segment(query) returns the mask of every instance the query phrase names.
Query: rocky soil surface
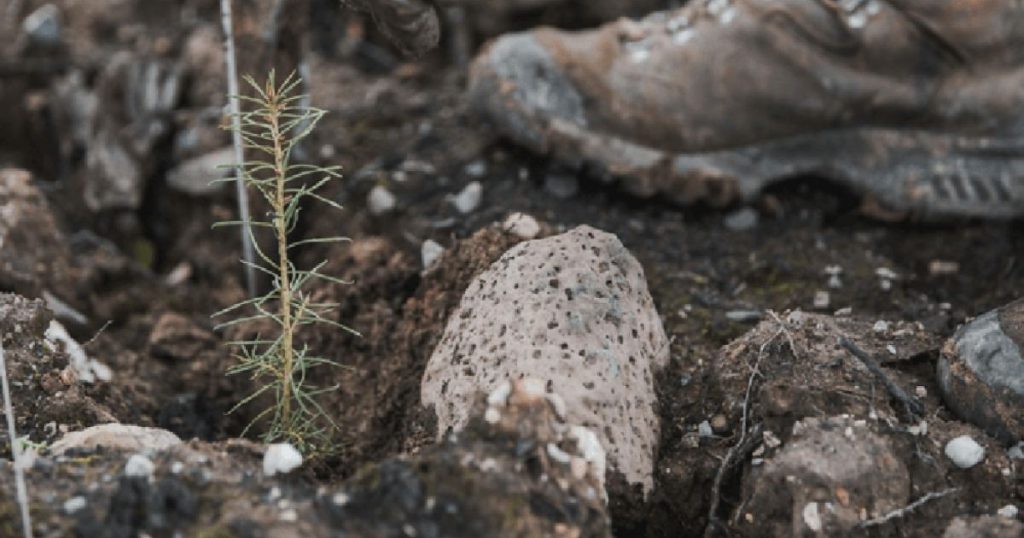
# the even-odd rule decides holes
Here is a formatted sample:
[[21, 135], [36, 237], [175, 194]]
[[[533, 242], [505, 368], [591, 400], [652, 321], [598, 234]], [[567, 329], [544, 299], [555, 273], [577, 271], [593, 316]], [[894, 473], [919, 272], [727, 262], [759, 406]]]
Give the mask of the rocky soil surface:
[[[225, 375], [235, 361], [225, 343], [260, 329], [217, 330], [210, 314], [244, 297], [236, 231], [210, 228], [234, 215], [232, 191], [207, 184], [224, 160], [222, 57], [217, 1], [23, 0], [19, 5], [0, 55], [0, 257], [0, 330], [19, 435], [28, 437], [30, 508], [37, 536], [271, 537], [282, 536], [877, 536], [1016, 537], [1024, 534], [1024, 446], [1020, 442], [1024, 363], [963, 361], [963, 346], [1005, 351], [1001, 339], [952, 340], [965, 323], [1020, 332], [1011, 302], [1024, 296], [1024, 228], [1020, 222], [882, 223], [862, 216], [858, 199], [815, 178], [795, 178], [771, 190], [756, 205], [713, 210], [632, 198], [581, 170], [565, 169], [502, 141], [464, 103], [464, 74], [443, 51], [415, 62], [402, 59], [364, 17], [345, 12], [334, 1], [313, 1], [310, 20], [290, 20], [279, 31], [306, 36], [310, 100], [330, 113], [298, 157], [309, 163], [344, 165], [346, 177], [327, 193], [345, 212], [307, 208], [296, 238], [347, 235], [352, 243], [299, 249], [299, 264], [329, 260], [323, 271], [351, 283], [322, 283], [315, 296], [340, 303], [334, 317], [362, 336], [322, 327], [299, 333], [299, 340], [344, 367], [322, 370], [318, 384], [338, 387], [322, 400], [338, 423], [329, 456], [300, 463], [241, 434], [255, 410], [227, 411], [254, 388], [250, 379]], [[581, 25], [653, 4], [569, 1], [468, 7], [471, 46], [501, 31], [542, 23]], [[0, 536], [20, 536], [11, 460], [0, 464]], [[252, 64], [294, 61], [297, 48], [240, 40]], [[250, 30], [266, 24], [262, 0], [238, 15]], [[9, 459], [11, 444], [3, 427], [0, 454]]]

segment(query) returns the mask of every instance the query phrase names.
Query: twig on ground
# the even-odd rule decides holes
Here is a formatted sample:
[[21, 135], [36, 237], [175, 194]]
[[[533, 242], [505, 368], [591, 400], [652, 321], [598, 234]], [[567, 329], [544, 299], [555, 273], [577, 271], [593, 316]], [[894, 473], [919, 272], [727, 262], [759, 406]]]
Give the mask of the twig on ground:
[[[718, 518], [717, 514], [721, 498], [721, 487], [727, 472], [738, 459], [740, 455], [751, 449], [756, 442], [759, 426], [755, 426], [752, 430], [749, 439], [747, 435], [751, 397], [757, 377], [762, 376], [759, 367], [768, 346], [786, 331], [784, 324], [776, 316], [776, 320], [780, 325], [780, 329], [769, 338], [761, 345], [756, 359], [749, 376], [742, 409], [742, 414], [740, 436], [737, 442], [729, 449], [716, 474], [711, 493], [711, 504], [708, 511], [708, 522], [704, 532], [704, 538], [710, 538], [716, 527], [728, 535], [730, 534], [726, 525]], [[792, 347], [792, 339], [789, 343]]]
[[882, 525], [894, 519], [906, 517], [906, 515], [927, 503], [933, 500], [939, 499], [953, 493], [957, 492], [961, 488], [948, 488], [948, 489], [936, 492], [931, 492], [923, 496], [905, 507], [892, 511], [880, 517], [864, 521], [857, 526], [862, 529]]
[[918, 400], [907, 393], [893, 381], [889, 377], [881, 368], [877, 361], [868, 353], [862, 349], [845, 337], [840, 337], [839, 344], [850, 353], [859, 360], [882, 382], [890, 396], [902, 402], [910, 415], [915, 418], [923, 416], [924, 412], [924, 407]]
[[17, 501], [20, 509], [23, 531], [23, 537], [32, 538], [32, 529], [29, 510], [27, 491], [24, 476], [24, 469], [22, 465], [21, 450], [17, 438], [15, 426], [14, 413], [6, 371], [5, 357], [2, 342], [0, 342], [0, 386], [2, 393], [8, 431], [11, 447], [15, 477]]
[[793, 337], [786, 324], [777, 313], [770, 309], [765, 312], [778, 324], [780, 330], [786, 337], [791, 350], [795, 358], [799, 358], [798, 350]]
[[88, 346], [93, 342], [112, 324], [112, 320], [107, 320], [93, 336], [87, 341], [80, 345], [84, 348]]
[[223, 30], [225, 34], [226, 62], [226, 73], [229, 97], [229, 106], [232, 124], [232, 138], [234, 152], [237, 202], [239, 211], [239, 218], [242, 223], [241, 235], [247, 291], [250, 298], [256, 296], [255, 256], [250, 228], [250, 211], [247, 191], [243, 182], [241, 169], [244, 159], [240, 109], [240, 94], [237, 77], [237, 66], [233, 28], [231, 0], [221, 0], [220, 6]]

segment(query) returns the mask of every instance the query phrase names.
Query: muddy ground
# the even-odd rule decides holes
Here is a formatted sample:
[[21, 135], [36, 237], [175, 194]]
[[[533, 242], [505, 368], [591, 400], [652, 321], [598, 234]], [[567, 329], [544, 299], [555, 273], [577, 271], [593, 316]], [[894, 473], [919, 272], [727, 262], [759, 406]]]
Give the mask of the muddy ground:
[[[420, 376], [451, 312], [472, 278], [520, 239], [493, 226], [515, 211], [533, 215], [550, 234], [584, 223], [616, 234], [640, 261], [671, 344], [671, 364], [657, 376], [662, 435], [656, 465], [656, 490], [643, 505], [612, 497], [611, 510], [617, 536], [696, 536], [704, 532], [722, 458], [737, 441], [746, 377], [730, 376], [729, 359], [764, 344], [755, 332], [722, 351], [762, 321], [768, 324], [794, 310], [831, 314], [843, 308], [863, 346], [884, 353], [889, 342], [870, 329], [878, 319], [914, 328], [885, 365], [906, 387], [925, 387], [932, 442], [906, 442], [896, 448], [910, 462], [911, 498], [952, 485], [967, 492], [938, 501], [896, 523], [866, 532], [889, 536], [937, 536], [955, 516], [990, 514], [1003, 505], [1024, 503], [1021, 463], [956, 470], [943, 460], [940, 442], [966, 430], [981, 440], [985, 435], [956, 420], [938, 399], [934, 373], [939, 346], [962, 321], [1024, 295], [1024, 223], [967, 221], [925, 225], [879, 222], [861, 214], [859, 197], [813, 177], [792, 178], [779, 184], [749, 208], [681, 207], [625, 196], [614, 186], [509, 145], [468, 109], [463, 98], [464, 72], [436, 56], [417, 62], [382, 62], [318, 52], [311, 58], [312, 102], [330, 112], [306, 150], [309, 161], [343, 165], [346, 176], [328, 194], [346, 207], [342, 213], [311, 205], [303, 217], [302, 236], [347, 235], [353, 243], [301, 251], [304, 264], [327, 258], [326, 272], [351, 280], [350, 286], [327, 285], [317, 292], [342, 304], [335, 318], [363, 334], [360, 338], [321, 328], [303, 335], [303, 341], [346, 367], [330, 371], [323, 383], [340, 386], [325, 400], [339, 422], [333, 455], [310, 466], [303, 478], [311, 489], [341, 482], [371, 463], [430, 445], [435, 430], [430, 415], [418, 408]], [[209, 314], [243, 297], [235, 231], [210, 229], [210, 225], [233, 215], [230, 191], [192, 197], [168, 187], [164, 174], [177, 163], [163, 150], [147, 175], [144, 198], [138, 208], [92, 212], [82, 206], [78, 179], [53, 167], [38, 144], [28, 148], [8, 140], [0, 164], [30, 169], [56, 219], [57, 242], [33, 253], [39, 263], [68, 272], [4, 282], [4, 290], [32, 296], [51, 288], [86, 318], [66, 324], [73, 336], [113, 369], [114, 381], [76, 391], [47, 391], [46, 371], [15, 387], [21, 398], [41, 403], [18, 412], [21, 431], [40, 443], [52, 442], [59, 432], [110, 420], [164, 427], [186, 438], [220, 441], [240, 435], [252, 412], [224, 413], [252, 387], [244, 378], [223, 376], [233, 361], [223, 342], [235, 335], [216, 331]], [[785, 438], [798, 418], [862, 412], [865, 400], [901, 420], [895, 406], [867, 375], [843, 380], [800, 367], [799, 360], [852, 361], [836, 349], [827, 357], [810, 357], [809, 346], [788, 349], [778, 339], [766, 348], [770, 358], [754, 396], [751, 418]], [[726, 521], [751, 486], [752, 467], [747, 462], [724, 474], [719, 516]], [[483, 204], [467, 216], [456, 211], [449, 199], [474, 180], [483, 186]], [[395, 212], [374, 217], [365, 206], [368, 192], [383, 185], [398, 197]], [[431, 238], [448, 249], [437, 266], [424, 272], [420, 259], [421, 243]], [[721, 414], [727, 425], [710, 438], [697, 436], [698, 425]], [[782, 406], [779, 393], [803, 393], [800, 406]], [[44, 94], [50, 80], [34, 74], [26, 86]], [[10, 110], [32, 97], [31, 90], [4, 104]], [[829, 285], [832, 266], [841, 268], [839, 287]], [[733, 519], [732, 529], [746, 535], [759, 535]], [[5, 73], [1, 83], [10, 88], [20, 74]], [[76, 406], [74, 398], [87, 398], [101, 407]], [[828, 305], [814, 301], [821, 290], [829, 293]], [[64, 405], [49, 405], [53, 398], [73, 398]]]

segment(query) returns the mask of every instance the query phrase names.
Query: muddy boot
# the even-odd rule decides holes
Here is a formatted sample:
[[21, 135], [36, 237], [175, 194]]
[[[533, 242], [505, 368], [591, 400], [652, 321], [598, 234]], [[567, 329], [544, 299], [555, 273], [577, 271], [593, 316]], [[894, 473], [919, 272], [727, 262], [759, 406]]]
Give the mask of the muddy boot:
[[963, 419], [975, 424], [994, 437], [1008, 443], [1024, 441], [1024, 353], [1024, 298], [1004, 307], [984, 314], [962, 326], [944, 347], [938, 365], [939, 385], [947, 405]]
[[682, 9], [654, 14], [641, 21], [621, 20], [592, 31], [573, 33], [546, 29], [505, 36], [492, 43], [475, 61], [469, 91], [475, 103], [514, 141], [570, 164], [595, 169], [601, 176], [620, 177], [626, 190], [641, 196], [662, 195], [682, 204], [703, 200], [718, 205], [752, 198], [774, 179], [808, 173], [833, 179], [897, 214], [929, 218], [949, 216], [1011, 217], [1024, 212], [1024, 5], [1008, 0], [965, 3], [946, 0], [745, 0], [695, 0]]

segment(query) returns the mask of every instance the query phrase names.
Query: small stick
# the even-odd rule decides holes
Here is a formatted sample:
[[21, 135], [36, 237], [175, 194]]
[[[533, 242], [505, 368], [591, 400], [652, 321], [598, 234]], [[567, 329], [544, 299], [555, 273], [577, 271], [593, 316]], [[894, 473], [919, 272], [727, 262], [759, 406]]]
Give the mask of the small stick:
[[0, 386], [2, 386], [2, 393], [8, 430], [11, 446], [15, 476], [17, 502], [20, 509], [24, 538], [32, 538], [32, 527], [30, 517], [27, 491], [22, 464], [21, 451], [18, 445], [14, 419], [13, 402], [10, 395], [5, 362], [4, 349], [0, 341]]
[[241, 234], [247, 291], [250, 298], [256, 296], [255, 256], [250, 227], [250, 215], [248, 195], [242, 176], [244, 159], [239, 99], [240, 95], [237, 78], [236, 56], [233, 29], [231, 0], [221, 0], [220, 6], [223, 29], [225, 34], [226, 62], [226, 74], [228, 87], [236, 177], [236, 191], [239, 217], [242, 222]]
[[[721, 493], [721, 487], [727, 471], [738, 457], [752, 447], [757, 439], [756, 435], [747, 436], [747, 428], [749, 417], [750, 402], [756, 378], [761, 375], [759, 367], [768, 345], [785, 332], [784, 324], [780, 330], [762, 344], [748, 379], [742, 411], [741, 428], [740, 438], [728, 451], [716, 474], [711, 493], [712, 497], [708, 513], [708, 522], [704, 534], [704, 538], [711, 538], [714, 529], [718, 528], [725, 532], [727, 536], [730, 534], [727, 527], [719, 519], [716, 514], [720, 503]], [[756, 425], [751, 433], [756, 434], [759, 429]]]
[[918, 400], [908, 394], [885, 374], [878, 363], [865, 351], [845, 337], [840, 337], [839, 344], [859, 360], [882, 382], [886, 389], [892, 397], [902, 402], [909, 414], [915, 417], [923, 416], [924, 412], [924, 407]]
[[903, 517], [920, 507], [929, 502], [946, 496], [955, 492], [959, 491], [960, 488], [951, 488], [937, 492], [931, 492], [923, 496], [905, 507], [892, 511], [880, 517], [865, 521], [857, 526], [862, 529], [882, 525], [894, 519]]

